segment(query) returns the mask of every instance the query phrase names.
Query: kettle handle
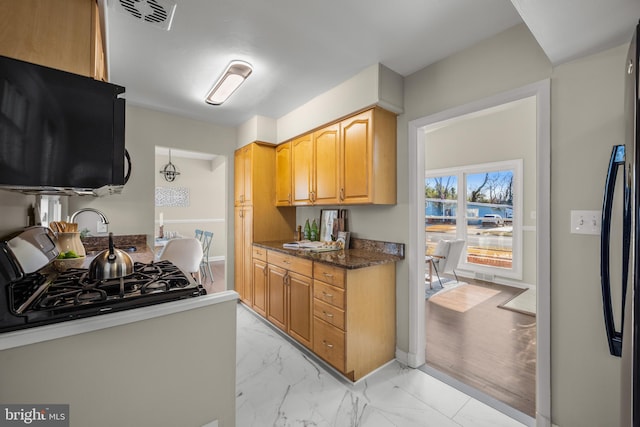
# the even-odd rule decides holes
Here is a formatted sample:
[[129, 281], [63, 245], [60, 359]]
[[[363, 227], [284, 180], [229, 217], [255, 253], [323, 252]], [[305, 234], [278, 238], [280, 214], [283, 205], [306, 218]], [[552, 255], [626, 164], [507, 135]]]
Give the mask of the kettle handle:
[[116, 258], [115, 251], [115, 249], [113, 239], [113, 233], [109, 231], [109, 254], [107, 258], [109, 262], [114, 262]]

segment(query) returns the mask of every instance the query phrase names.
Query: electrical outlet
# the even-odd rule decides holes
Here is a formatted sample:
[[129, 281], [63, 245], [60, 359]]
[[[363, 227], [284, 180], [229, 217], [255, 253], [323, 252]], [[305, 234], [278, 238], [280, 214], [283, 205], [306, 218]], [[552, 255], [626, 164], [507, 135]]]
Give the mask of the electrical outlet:
[[97, 233], [107, 233], [108, 231], [108, 224], [103, 223], [102, 221], [98, 220], [96, 229]]
[[571, 233], [576, 234], [584, 234], [599, 235], [601, 230], [601, 211], [571, 210]]

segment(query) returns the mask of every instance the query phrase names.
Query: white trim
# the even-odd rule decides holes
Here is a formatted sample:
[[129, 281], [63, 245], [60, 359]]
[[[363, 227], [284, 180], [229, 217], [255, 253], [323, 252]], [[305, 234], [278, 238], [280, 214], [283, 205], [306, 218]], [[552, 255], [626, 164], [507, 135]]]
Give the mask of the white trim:
[[551, 339], [550, 316], [550, 120], [550, 80], [546, 79], [529, 85], [408, 122], [409, 205], [409, 238], [406, 258], [408, 263], [410, 283], [415, 285], [409, 287], [409, 349], [407, 360], [409, 366], [417, 367], [425, 363], [424, 297], [421, 285], [424, 281], [424, 269], [425, 233], [424, 226], [420, 227], [419, 222], [424, 215], [424, 192], [420, 184], [424, 175], [424, 127], [456, 117], [536, 95], [537, 103], [537, 217], [536, 221], [537, 241], [537, 357], [536, 389], [536, 426], [541, 427], [551, 426], [551, 372], [550, 347]]
[[[203, 223], [224, 223], [226, 219], [222, 218], [207, 218], [203, 219], [176, 219], [170, 220], [164, 219], [162, 224], [180, 224]], [[159, 220], [154, 220], [155, 224], [159, 224]]]

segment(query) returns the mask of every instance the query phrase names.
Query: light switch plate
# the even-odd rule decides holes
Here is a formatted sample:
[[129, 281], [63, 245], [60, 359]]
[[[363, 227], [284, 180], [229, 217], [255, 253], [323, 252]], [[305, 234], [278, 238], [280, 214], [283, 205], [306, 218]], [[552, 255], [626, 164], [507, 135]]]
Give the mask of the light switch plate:
[[599, 235], [601, 230], [601, 211], [583, 210], [571, 210], [571, 233], [576, 234], [582, 234]]

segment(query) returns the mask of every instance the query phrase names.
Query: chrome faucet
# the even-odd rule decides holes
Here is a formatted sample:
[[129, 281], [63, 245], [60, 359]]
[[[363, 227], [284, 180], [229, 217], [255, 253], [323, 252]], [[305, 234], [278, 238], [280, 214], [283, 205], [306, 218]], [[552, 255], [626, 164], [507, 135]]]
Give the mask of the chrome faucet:
[[93, 208], [82, 208], [72, 214], [70, 218], [70, 222], [73, 223], [78, 214], [82, 213], [83, 212], [93, 212], [97, 214], [100, 218], [103, 224], [109, 224], [109, 222], [105, 215], [105, 214], [98, 210]]

